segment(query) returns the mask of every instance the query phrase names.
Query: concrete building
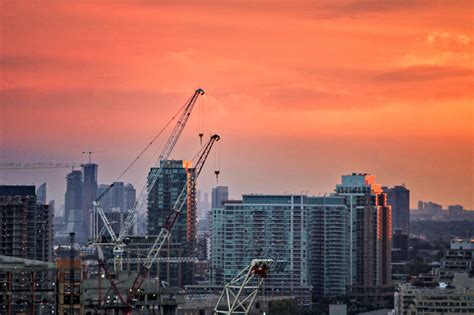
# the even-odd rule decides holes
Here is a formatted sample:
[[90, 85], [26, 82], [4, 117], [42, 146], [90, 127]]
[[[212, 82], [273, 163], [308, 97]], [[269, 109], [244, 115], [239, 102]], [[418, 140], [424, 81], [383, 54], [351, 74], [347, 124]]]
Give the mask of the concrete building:
[[57, 300], [57, 315], [84, 314], [84, 309], [82, 301], [83, 290], [82, 286], [83, 280], [82, 263], [81, 259], [78, 258], [74, 259], [57, 259], [56, 262]]
[[408, 239], [409, 239], [408, 235], [403, 233], [402, 230], [396, 229], [393, 234], [392, 258], [393, 263], [394, 262], [400, 262], [407, 261], [408, 259]]
[[272, 258], [281, 262], [280, 270], [275, 270], [270, 273], [265, 283], [269, 296], [282, 295], [295, 297], [302, 304], [309, 304], [311, 300], [311, 288], [308, 275], [308, 228], [307, 207], [305, 207], [305, 196], [299, 195], [243, 195], [241, 201], [226, 201], [221, 208], [212, 208], [211, 272], [211, 280], [213, 284], [222, 285], [228, 282], [256, 257], [263, 257]]
[[382, 190], [381, 186], [375, 183], [375, 176], [367, 174], [353, 174], [342, 176], [342, 183], [336, 186], [336, 196], [345, 196], [350, 215], [349, 252], [349, 284], [352, 296], [362, 305], [383, 306], [390, 303], [394, 289], [391, 282], [391, 258], [392, 236], [392, 221], [391, 208], [387, 203], [386, 195]]
[[225, 201], [229, 199], [229, 191], [228, 186], [218, 186], [212, 189], [212, 209], [221, 207], [223, 201]]
[[[97, 198], [98, 194], [98, 186], [97, 182], [98, 170], [98, 165], [93, 163], [82, 164], [83, 174], [83, 186], [82, 213], [84, 225], [83, 227], [86, 240], [92, 236], [92, 232], [93, 208], [92, 202]], [[81, 241], [79, 238], [78, 240], [80, 243]]]
[[[168, 245], [166, 249], [170, 255], [176, 255], [187, 257], [196, 255], [196, 195], [194, 175], [194, 171], [190, 161], [176, 160], [169, 160], [165, 161], [161, 161], [162, 170], [155, 185], [151, 188], [148, 197], [148, 236], [158, 235], [166, 219], [171, 212], [173, 206], [183, 188], [186, 187], [186, 194], [187, 202], [186, 207], [180, 215], [174, 225]], [[184, 263], [181, 276], [177, 265], [163, 264], [159, 267], [161, 279], [170, 278], [171, 284], [181, 287], [188, 284], [193, 284], [194, 267], [192, 263]], [[157, 168], [151, 168], [148, 179], [154, 171], [155, 173]]]
[[466, 273], [474, 275], [474, 239], [453, 239], [450, 244], [450, 248], [446, 250], [444, 256], [440, 262], [440, 267], [438, 273], [440, 280], [445, 281], [451, 281], [453, 278], [455, 273]]
[[52, 261], [53, 217], [48, 205], [38, 204], [35, 192], [35, 186], [0, 186], [0, 255], [16, 257], [42, 261]]
[[395, 292], [395, 314], [400, 315], [433, 315], [450, 314], [448, 315], [474, 314], [474, 278], [469, 278], [467, 274], [456, 273], [453, 279], [453, 282], [449, 285], [445, 283], [420, 286], [409, 283], [400, 285], [399, 292]]
[[0, 314], [10, 315], [23, 314], [57, 314], [56, 299], [55, 267], [54, 263], [15, 257], [4, 256], [0, 255]]
[[387, 195], [387, 203], [391, 206], [392, 210], [392, 226], [393, 230], [400, 230], [402, 234], [409, 235], [410, 231], [409, 227], [410, 217], [410, 191], [403, 186], [396, 186], [389, 188], [384, 187], [384, 191]]
[[309, 276], [309, 281], [313, 288], [313, 298], [317, 299], [333, 297], [341, 297], [347, 295], [347, 290], [349, 283], [349, 275], [347, 271], [349, 270], [349, 241], [350, 225], [348, 208], [345, 203], [345, 197], [331, 196], [326, 197], [305, 197], [305, 203], [308, 210], [309, 226], [308, 230], [309, 234], [308, 240]]

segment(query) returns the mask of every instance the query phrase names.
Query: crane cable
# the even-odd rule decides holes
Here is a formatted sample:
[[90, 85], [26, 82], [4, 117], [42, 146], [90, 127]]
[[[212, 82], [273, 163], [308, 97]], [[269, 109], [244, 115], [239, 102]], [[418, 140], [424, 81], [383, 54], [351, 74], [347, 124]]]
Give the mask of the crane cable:
[[[187, 102], [182, 105], [179, 109], [172, 117], [158, 132], [152, 139], [140, 152], [124, 170], [109, 186], [105, 191], [107, 192], [114, 186], [114, 182], [116, 182], [120, 180], [132, 167], [145, 153], [156, 141], [163, 133], [176, 118], [177, 117], [179, 113], [181, 113], [189, 102], [189, 99]], [[97, 201], [104, 197], [106, 193], [103, 194], [97, 198]]]

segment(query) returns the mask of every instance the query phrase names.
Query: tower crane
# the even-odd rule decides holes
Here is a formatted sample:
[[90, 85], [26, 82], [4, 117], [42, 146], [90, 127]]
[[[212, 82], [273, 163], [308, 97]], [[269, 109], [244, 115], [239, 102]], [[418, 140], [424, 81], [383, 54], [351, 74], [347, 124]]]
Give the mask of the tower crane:
[[83, 165], [80, 163], [14, 163], [9, 162], [5, 163], [0, 163], [0, 169], [12, 170], [25, 169], [43, 169], [64, 168], [71, 168], [80, 167]]
[[[126, 314], [130, 314], [133, 306], [133, 302], [148, 273], [152, 266], [156, 261], [161, 249], [166, 242], [176, 221], [183, 209], [186, 203], [187, 197], [186, 191], [189, 184], [185, 184], [166, 219], [160, 233], [151, 247], [143, 264], [133, 282], [132, 286], [129, 290], [126, 298], [118, 292], [118, 289], [113, 280], [109, 275], [103, 257], [99, 258], [99, 265], [104, 269], [112, 287], [122, 303], [126, 302], [127, 311]], [[215, 142], [220, 140], [220, 138], [217, 134], [213, 134], [207, 144], [200, 151], [201, 153], [194, 167], [194, 173], [191, 179], [194, 183], [196, 181], [200, 174], [208, 156]]]
[[216, 315], [222, 314], [227, 315], [247, 315], [251, 309], [264, 280], [267, 276], [269, 267], [274, 261], [273, 259], [253, 259], [250, 264], [241, 271], [230, 282], [226, 284], [214, 309]]
[[[100, 200], [113, 186], [113, 184], [108, 187], [93, 203], [96, 213], [100, 216], [111, 239], [112, 243], [115, 260], [114, 267], [116, 271], [122, 270], [122, 259], [123, 251], [125, 246], [124, 241], [130, 229], [133, 225], [136, 217], [140, 211], [142, 209], [146, 206], [148, 193], [154, 186], [162, 171], [162, 165], [161, 161], [168, 159], [180, 136], [190, 116], [196, 102], [199, 96], [205, 93], [203, 89], [198, 88], [186, 104], [162, 151], [155, 165], [155, 169], [151, 172], [146, 185], [139, 195], [134, 205], [125, 219], [118, 236], [115, 234], [109, 221], [100, 205]], [[96, 240], [96, 244], [101, 242], [100, 240]], [[97, 244], [101, 246], [106, 244]]]

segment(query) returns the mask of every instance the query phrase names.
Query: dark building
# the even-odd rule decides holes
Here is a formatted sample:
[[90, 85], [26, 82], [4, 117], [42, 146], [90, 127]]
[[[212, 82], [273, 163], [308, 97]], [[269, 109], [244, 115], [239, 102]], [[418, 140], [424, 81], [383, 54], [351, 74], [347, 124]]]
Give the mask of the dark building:
[[37, 198], [35, 192], [35, 186], [0, 186], [0, 255], [43, 261], [52, 261], [53, 215], [48, 205], [41, 204], [37, 203]]
[[66, 176], [67, 183], [66, 181], [65, 205], [65, 212], [64, 214], [66, 222], [69, 219], [71, 211], [77, 211], [82, 210], [82, 172], [78, 170], [74, 170]]
[[464, 209], [462, 205], [449, 205], [448, 208], [448, 212], [450, 219], [456, 220], [457, 219], [461, 219], [463, 216]]
[[133, 185], [129, 183], [130, 184], [125, 185], [124, 192], [124, 207], [123, 211], [127, 211], [126, 212], [133, 208], [136, 201], [136, 190]]
[[111, 208], [117, 208], [121, 210], [119, 211], [125, 211], [124, 203], [125, 189], [125, 184], [122, 182], [114, 182], [112, 188], [110, 192], [111, 198]]
[[98, 194], [97, 173], [98, 175], [98, 165], [93, 163], [82, 164], [83, 172], [83, 201], [82, 205], [83, 213], [82, 213], [84, 225], [84, 232], [87, 238], [91, 236], [92, 220], [92, 211], [93, 207], [92, 202], [97, 198]]
[[410, 208], [410, 191], [403, 186], [395, 186], [392, 188], [385, 188], [384, 186], [384, 191], [387, 195], [387, 200], [392, 209], [392, 227], [394, 231], [396, 229], [401, 231], [401, 233], [409, 235]]
[[37, 202], [41, 204], [46, 204], [47, 196], [47, 192], [46, 183], [44, 183], [39, 186], [38, 187], [36, 191], [37, 198]]
[[[194, 169], [190, 167], [190, 162], [181, 160], [168, 160], [166, 161], [161, 161], [162, 170], [155, 184], [150, 190], [148, 197], [148, 235], [158, 235], [166, 219], [170, 213], [183, 187], [186, 187], [187, 202], [185, 207], [175, 223], [173, 227], [168, 248], [168, 254], [173, 257], [188, 257], [196, 255], [196, 196], [194, 177]], [[165, 279], [173, 285], [182, 286], [189, 284], [193, 284], [193, 264], [189, 263], [167, 264], [161, 262], [159, 267], [161, 279]], [[157, 172], [157, 168], [152, 168], [148, 176], [149, 180], [153, 172]]]
[[403, 233], [404, 232], [400, 229], [395, 229], [394, 232], [393, 236], [392, 257], [392, 261], [395, 262], [403, 262], [408, 260], [408, 235]]
[[229, 200], [229, 191], [228, 186], [218, 186], [212, 189], [212, 208], [221, 208], [222, 206], [222, 201], [226, 201]]

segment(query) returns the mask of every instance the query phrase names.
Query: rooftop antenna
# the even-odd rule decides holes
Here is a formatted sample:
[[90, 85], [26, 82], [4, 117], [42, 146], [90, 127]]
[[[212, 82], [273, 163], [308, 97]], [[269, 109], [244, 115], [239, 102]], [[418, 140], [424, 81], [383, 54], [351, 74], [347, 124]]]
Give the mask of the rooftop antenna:
[[88, 154], [89, 165], [90, 163], [91, 165], [91, 160], [92, 154], [101, 153], [104, 151], [83, 151], [82, 154]]

